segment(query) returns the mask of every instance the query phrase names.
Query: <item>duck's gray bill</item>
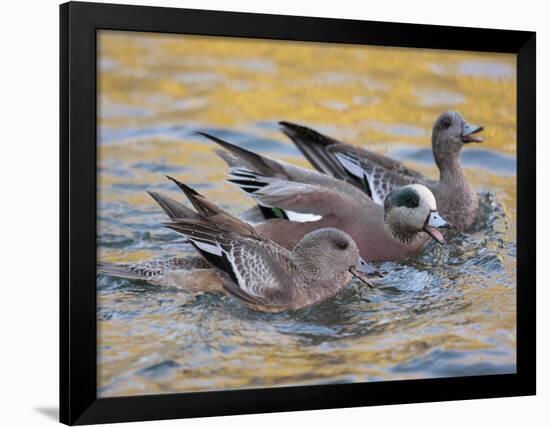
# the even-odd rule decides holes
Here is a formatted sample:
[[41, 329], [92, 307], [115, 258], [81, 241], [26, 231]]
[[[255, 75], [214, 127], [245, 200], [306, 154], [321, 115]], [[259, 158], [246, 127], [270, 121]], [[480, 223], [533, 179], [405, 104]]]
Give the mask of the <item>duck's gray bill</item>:
[[448, 229], [452, 228], [451, 224], [449, 223], [441, 217], [437, 211], [432, 211], [434, 212], [430, 212], [430, 215], [427, 224], [432, 227], [439, 228], [448, 228]]
[[349, 269], [352, 275], [354, 276], [371, 288], [375, 288], [372, 284], [368, 279], [371, 277], [382, 277], [381, 273], [375, 269], [369, 264], [360, 257], [357, 264]]
[[484, 129], [482, 126], [474, 125], [468, 124], [470, 123], [465, 123], [463, 126], [462, 139], [463, 143], [469, 143], [474, 142], [479, 143], [483, 142], [483, 138], [474, 134], [476, 134], [480, 132]]
[[435, 241], [442, 245], [444, 245], [446, 242], [443, 235], [438, 229], [443, 228], [447, 228], [449, 229], [453, 227], [439, 215], [437, 211], [432, 211], [429, 215], [424, 226], [424, 231], [430, 235]]

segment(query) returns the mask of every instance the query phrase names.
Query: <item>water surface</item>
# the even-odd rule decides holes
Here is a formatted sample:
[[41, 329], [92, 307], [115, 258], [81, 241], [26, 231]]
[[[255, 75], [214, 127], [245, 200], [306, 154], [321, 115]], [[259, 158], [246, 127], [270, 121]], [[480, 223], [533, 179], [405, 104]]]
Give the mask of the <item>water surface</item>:
[[464, 147], [462, 158], [468, 178], [479, 189], [482, 209], [479, 220], [470, 234], [450, 233], [447, 247], [430, 245], [418, 258], [400, 263], [383, 263], [378, 266], [385, 274], [373, 292], [354, 282], [337, 297], [322, 304], [292, 313], [270, 314], [254, 312], [232, 297], [211, 294], [190, 294], [178, 288], [98, 276], [98, 385], [101, 396], [113, 396], [206, 390], [489, 374], [516, 372], [516, 187], [515, 56], [508, 55], [196, 37], [114, 32], [99, 33], [98, 214], [98, 244], [100, 261], [123, 262], [187, 253], [179, 235], [159, 225], [166, 218], [144, 190], [157, 190], [182, 200], [182, 196], [163, 175], [170, 174], [187, 183], [236, 215], [253, 203], [224, 181], [226, 165], [212, 153], [212, 145], [191, 132], [204, 129], [241, 146], [303, 166], [308, 164], [278, 129], [277, 120], [289, 120], [305, 124], [345, 141], [391, 155], [430, 176], [437, 177], [430, 149], [430, 129], [437, 115], [448, 109], [460, 110], [469, 122], [485, 125], [484, 144]]

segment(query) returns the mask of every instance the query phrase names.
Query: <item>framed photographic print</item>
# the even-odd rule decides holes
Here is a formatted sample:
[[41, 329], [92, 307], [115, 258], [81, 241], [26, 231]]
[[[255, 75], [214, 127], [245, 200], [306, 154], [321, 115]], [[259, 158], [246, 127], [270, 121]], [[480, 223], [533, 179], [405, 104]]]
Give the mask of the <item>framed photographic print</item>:
[[61, 133], [61, 310], [60, 413], [63, 424], [82, 424], [526, 395], [535, 394], [535, 34], [531, 32], [70, 2], [60, 6]]

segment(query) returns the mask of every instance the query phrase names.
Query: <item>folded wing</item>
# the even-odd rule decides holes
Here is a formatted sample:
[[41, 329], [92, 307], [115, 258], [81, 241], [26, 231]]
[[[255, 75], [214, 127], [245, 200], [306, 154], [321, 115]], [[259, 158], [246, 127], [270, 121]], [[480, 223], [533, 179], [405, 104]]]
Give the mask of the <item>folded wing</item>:
[[423, 175], [407, 167], [402, 163], [385, 156], [360, 148], [344, 144], [331, 146], [328, 151], [334, 155], [335, 157], [345, 169], [349, 176], [356, 180], [371, 197], [375, 203], [382, 205], [387, 195], [393, 190], [399, 187], [414, 183], [430, 184], [430, 180]]
[[222, 274], [224, 288], [233, 295], [249, 303], [267, 306], [282, 306], [291, 301], [295, 294], [295, 288], [288, 272], [282, 268], [277, 257], [271, 244], [251, 236], [241, 236], [234, 232], [223, 229], [206, 221], [188, 219], [169, 222], [166, 226], [182, 234], [191, 242], [210, 264]]
[[316, 221], [326, 215], [334, 212], [335, 207], [341, 206], [347, 196], [345, 203], [352, 204], [354, 199], [350, 196], [350, 190], [359, 198], [363, 198], [363, 193], [345, 183], [319, 172], [305, 169], [260, 155], [227, 142], [209, 134], [197, 132], [223, 147], [226, 151], [216, 150], [215, 152], [226, 162], [230, 169], [228, 182], [232, 183], [255, 199], [265, 219], [281, 218], [301, 222], [307, 222]]
[[284, 121], [278, 122], [284, 134], [288, 136], [293, 141], [296, 146], [314, 167], [319, 171], [339, 179], [348, 180], [348, 175], [346, 171], [333, 155], [328, 150], [329, 147], [340, 144], [340, 142], [330, 137], [324, 135], [312, 129], [296, 124]]
[[297, 147], [317, 170], [351, 183], [360, 188], [370, 196], [375, 203], [382, 204], [386, 196], [394, 189], [408, 184], [415, 183], [429, 184], [431, 181], [420, 173], [406, 167], [403, 163], [365, 149], [346, 144], [303, 126], [287, 122], [280, 122], [283, 131], [294, 143]]
[[273, 307], [286, 305], [295, 296], [295, 287], [291, 274], [294, 266], [290, 259], [288, 251], [272, 242], [264, 239], [248, 224], [231, 215], [188, 186], [173, 178], [169, 177], [185, 194], [196, 210], [195, 212], [178, 202], [159, 193], [150, 193], [171, 219], [165, 226], [183, 235], [206, 260], [209, 264], [220, 272], [224, 287], [227, 291], [249, 303]]

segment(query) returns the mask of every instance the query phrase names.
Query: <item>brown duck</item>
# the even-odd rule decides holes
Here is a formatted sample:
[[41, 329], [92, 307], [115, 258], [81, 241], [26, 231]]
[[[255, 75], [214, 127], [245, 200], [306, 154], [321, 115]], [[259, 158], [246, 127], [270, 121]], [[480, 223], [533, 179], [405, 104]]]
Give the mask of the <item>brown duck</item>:
[[443, 216], [451, 222], [456, 229], [463, 231], [472, 225], [476, 218], [478, 210], [478, 200], [476, 192], [467, 180], [460, 163], [460, 152], [464, 144], [475, 142], [480, 143], [484, 140], [477, 135], [484, 127], [468, 124], [459, 112], [445, 112], [439, 116], [434, 125], [432, 133], [432, 149], [435, 162], [441, 172], [439, 181], [432, 180], [417, 172], [406, 167], [400, 162], [360, 147], [349, 145], [319, 133], [309, 128], [288, 122], [280, 122], [283, 131], [295, 144], [317, 170], [350, 183], [364, 191], [378, 204], [383, 204], [385, 198], [393, 190], [406, 184], [419, 183], [428, 187], [435, 196], [439, 210]]
[[441, 244], [446, 241], [438, 228], [450, 228], [449, 224], [438, 214], [435, 198], [428, 188], [417, 183], [396, 189], [386, 196], [384, 206], [374, 203], [368, 195], [352, 184], [319, 172], [305, 169], [249, 151], [207, 134], [200, 133], [228, 150], [216, 151], [230, 166], [230, 182], [243, 190], [256, 201], [265, 220], [255, 228], [263, 236], [274, 241], [288, 249], [292, 249], [303, 236], [316, 229], [328, 227], [341, 229], [350, 235], [356, 243], [363, 258], [368, 261], [386, 261], [399, 260], [416, 255], [423, 249], [431, 238]]
[[375, 271], [361, 259], [356, 244], [348, 234], [333, 228], [318, 229], [308, 233], [299, 240], [291, 252], [258, 233], [253, 227], [229, 214], [186, 185], [170, 177], [179, 186], [194, 206], [193, 210], [170, 198], [159, 193], [149, 192], [171, 219], [165, 226], [181, 233], [216, 271], [224, 290], [257, 310], [275, 312], [298, 309], [318, 303], [334, 296], [342, 290], [355, 276], [366, 283], [366, 274], [371, 274]]

